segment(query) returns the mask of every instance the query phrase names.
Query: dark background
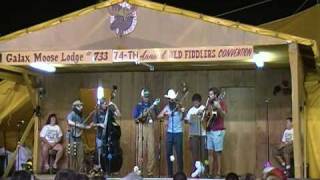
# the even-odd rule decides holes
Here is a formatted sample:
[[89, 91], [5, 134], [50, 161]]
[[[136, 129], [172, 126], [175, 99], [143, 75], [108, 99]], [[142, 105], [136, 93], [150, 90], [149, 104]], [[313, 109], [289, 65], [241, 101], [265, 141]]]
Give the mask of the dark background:
[[[246, 9], [219, 17], [253, 25], [257, 25], [288, 16], [312, 6], [316, 4], [318, 0], [153, 0], [153, 1], [201, 13], [213, 16], [221, 15], [222, 13], [252, 5], [257, 5], [250, 8]], [[0, 15], [0, 36], [25, 28], [26, 28], [63, 15], [99, 2], [102, 0], [39, 0], [19, 1], [3, 1], [1, 6]]]

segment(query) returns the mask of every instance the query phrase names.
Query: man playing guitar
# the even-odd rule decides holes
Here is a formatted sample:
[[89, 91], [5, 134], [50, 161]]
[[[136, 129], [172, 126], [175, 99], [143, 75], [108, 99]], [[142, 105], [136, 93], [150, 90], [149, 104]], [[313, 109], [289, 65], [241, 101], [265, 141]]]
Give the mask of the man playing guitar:
[[79, 100], [77, 100], [73, 102], [72, 107], [72, 111], [68, 114], [67, 119], [67, 120], [69, 127], [69, 133], [68, 131], [67, 137], [69, 141], [68, 149], [69, 153], [69, 165], [71, 169], [78, 171], [82, 171], [83, 169], [84, 150], [83, 143], [81, 139], [82, 130], [86, 129], [90, 129], [92, 127], [91, 123], [90, 125], [85, 125], [84, 123], [84, 119], [82, 115], [83, 103]]
[[223, 149], [224, 137], [225, 133], [224, 122], [224, 117], [227, 111], [225, 103], [220, 97], [221, 93], [219, 89], [215, 87], [213, 87], [209, 89], [209, 102], [207, 107], [207, 116], [209, 117], [207, 125], [207, 145], [209, 161], [209, 171], [210, 175], [216, 175], [217, 177], [221, 176], [221, 156]]
[[[133, 117], [136, 123], [138, 123], [138, 142], [137, 147], [136, 147], [138, 152], [137, 156], [138, 160], [137, 164], [140, 169], [143, 165], [143, 155], [144, 151], [142, 150], [146, 149], [148, 162], [147, 163], [147, 174], [148, 178], [153, 176], [153, 172], [155, 161], [155, 155], [154, 128], [154, 121], [156, 118], [157, 111], [154, 107], [159, 104], [160, 100], [158, 99], [153, 103], [150, 102], [150, 94], [149, 90], [145, 89], [142, 89], [141, 94], [141, 102], [138, 103], [135, 107], [133, 111]], [[148, 147], [147, 149], [144, 147]]]

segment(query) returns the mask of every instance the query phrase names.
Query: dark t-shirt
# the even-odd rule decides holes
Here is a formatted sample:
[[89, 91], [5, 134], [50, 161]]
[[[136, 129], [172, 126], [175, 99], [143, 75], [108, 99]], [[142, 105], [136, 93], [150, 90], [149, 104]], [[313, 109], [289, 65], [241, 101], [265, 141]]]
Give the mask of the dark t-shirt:
[[[208, 129], [211, 131], [215, 131], [222, 130], [226, 129], [224, 127], [224, 117], [223, 117], [218, 113], [219, 114], [215, 117], [212, 118], [215, 118], [211, 120], [213, 120], [212, 126]], [[220, 101], [220, 105], [223, 111], [224, 110], [226, 113], [227, 111], [226, 105], [224, 101]]]

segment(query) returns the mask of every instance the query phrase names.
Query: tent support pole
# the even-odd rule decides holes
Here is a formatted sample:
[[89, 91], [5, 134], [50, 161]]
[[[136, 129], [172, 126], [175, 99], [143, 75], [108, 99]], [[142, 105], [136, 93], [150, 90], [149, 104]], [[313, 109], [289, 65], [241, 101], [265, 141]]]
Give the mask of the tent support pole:
[[32, 82], [29, 77], [27, 73], [24, 73], [23, 76], [31, 99], [34, 111], [33, 113], [34, 123], [34, 136], [33, 155], [33, 172], [36, 173], [37, 171], [39, 156], [39, 121], [38, 112], [36, 112], [38, 108], [39, 100], [39, 98], [36, 90], [32, 88]]
[[291, 43], [293, 44], [289, 44], [288, 48], [290, 68], [291, 72], [292, 94], [292, 114], [294, 133], [293, 147], [294, 155], [294, 162], [295, 178], [301, 178], [303, 177], [303, 173], [302, 150], [302, 142], [301, 125], [301, 121], [302, 115], [301, 117], [300, 107], [303, 107], [302, 95], [304, 91], [303, 86], [304, 79], [303, 74], [303, 63], [301, 57], [299, 53], [298, 45], [295, 43]]

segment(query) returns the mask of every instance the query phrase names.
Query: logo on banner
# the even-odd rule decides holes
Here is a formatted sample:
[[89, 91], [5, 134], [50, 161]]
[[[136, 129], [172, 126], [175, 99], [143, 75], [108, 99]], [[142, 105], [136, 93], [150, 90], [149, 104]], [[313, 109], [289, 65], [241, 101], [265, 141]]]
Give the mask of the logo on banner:
[[124, 2], [112, 6], [109, 8], [110, 18], [110, 29], [114, 32], [119, 36], [127, 35], [132, 32], [133, 32], [136, 26], [137, 22], [137, 16], [136, 7], [126, 2]]

